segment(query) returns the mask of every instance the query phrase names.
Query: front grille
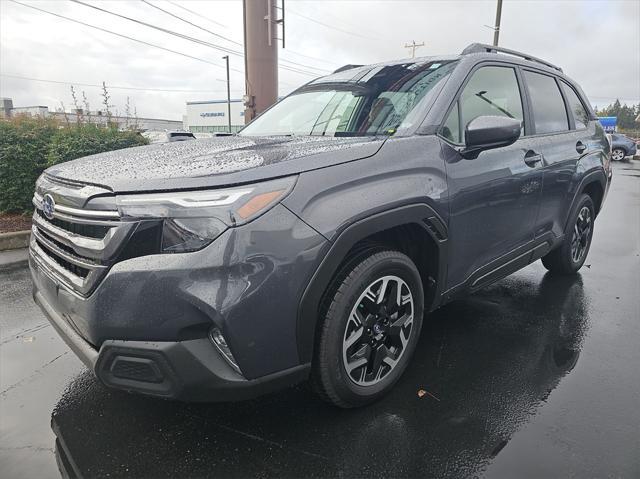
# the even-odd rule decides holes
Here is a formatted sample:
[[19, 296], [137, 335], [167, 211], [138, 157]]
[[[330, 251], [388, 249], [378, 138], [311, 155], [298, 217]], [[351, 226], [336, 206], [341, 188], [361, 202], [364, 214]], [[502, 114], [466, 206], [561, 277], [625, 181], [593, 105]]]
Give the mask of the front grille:
[[[94, 263], [93, 259], [78, 255], [77, 255], [73, 248], [59, 241], [52, 237], [40, 228], [36, 228], [40, 236], [47, 240], [47, 242], [52, 244], [69, 255], [75, 259], [86, 262], [90, 263]], [[48, 251], [52, 248], [47, 248]]]
[[105, 237], [110, 228], [109, 226], [75, 223], [68, 221], [59, 219], [54, 217], [50, 219], [45, 216], [41, 210], [36, 209], [36, 213], [44, 220], [55, 226], [71, 233], [90, 238], [101, 239]]
[[[38, 181], [33, 201], [35, 208], [33, 218], [31, 254], [39, 266], [69, 289], [83, 296], [89, 295], [104, 277], [108, 270], [115, 262], [137, 223], [121, 221], [113, 203], [113, 210], [104, 210], [105, 203], [109, 202], [110, 192], [93, 186], [69, 185], [63, 182], [59, 182], [45, 175]], [[53, 210], [48, 218], [43, 211], [43, 202], [46, 195], [52, 196], [54, 204], [48, 204]], [[92, 209], [90, 205], [94, 196], [99, 199], [101, 209]]]
[[35, 241], [41, 249], [47, 253], [49, 257], [67, 271], [81, 278], [85, 279], [88, 275], [90, 271], [87, 269], [74, 264], [70, 262], [59, 256], [47, 248], [48, 247], [39, 240], [37, 238]]

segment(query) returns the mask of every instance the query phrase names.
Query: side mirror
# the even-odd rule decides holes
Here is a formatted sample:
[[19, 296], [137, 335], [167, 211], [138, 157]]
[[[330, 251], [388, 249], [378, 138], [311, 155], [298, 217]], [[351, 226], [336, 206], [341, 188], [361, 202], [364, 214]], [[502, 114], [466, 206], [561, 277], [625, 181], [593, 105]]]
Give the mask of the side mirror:
[[472, 159], [477, 158], [478, 154], [482, 151], [507, 146], [514, 143], [521, 136], [521, 121], [516, 119], [500, 116], [490, 116], [479, 116], [468, 123], [465, 129], [465, 146], [461, 152], [462, 157]]

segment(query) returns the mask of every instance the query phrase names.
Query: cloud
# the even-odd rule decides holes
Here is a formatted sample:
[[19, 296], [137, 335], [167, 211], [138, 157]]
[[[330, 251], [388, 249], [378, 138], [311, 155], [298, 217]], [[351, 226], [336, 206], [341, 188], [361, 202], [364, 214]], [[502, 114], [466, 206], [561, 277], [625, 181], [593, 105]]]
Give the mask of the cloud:
[[[70, 2], [46, 1], [30, 3], [35, 6], [216, 63], [218, 67], [143, 45], [58, 18], [4, 0], [0, 4], [0, 69], [2, 73], [44, 79], [85, 83], [160, 89], [209, 90], [204, 93], [111, 90], [112, 102], [122, 112], [128, 95], [141, 116], [181, 119], [187, 101], [226, 97], [222, 52], [186, 41]], [[495, 1], [289, 1], [286, 31], [288, 49], [280, 50], [280, 57], [306, 65], [329, 70], [348, 63], [369, 63], [406, 57], [410, 53], [403, 47], [408, 41], [425, 42], [426, 46], [417, 50], [418, 55], [456, 54], [471, 42], [491, 42], [493, 32], [484, 26], [494, 24]], [[640, 42], [640, 1], [526, 1], [504, 0], [500, 45], [524, 51], [562, 66], [566, 73], [579, 82], [593, 103], [604, 104], [617, 97], [637, 102], [640, 97], [640, 58], [637, 53]], [[242, 41], [242, 5], [240, 1], [179, 1], [180, 5], [197, 12], [196, 16], [166, 1], [156, 4], [208, 29], [237, 41]], [[184, 23], [140, 2], [86, 0], [91, 4], [233, 49], [241, 48]], [[70, 108], [71, 100], [68, 86], [0, 77], [0, 95], [12, 97], [16, 106], [43, 104], [55, 109], [62, 100]], [[309, 80], [310, 76], [281, 70], [281, 94]], [[232, 71], [232, 96], [239, 97], [244, 91], [243, 74]], [[78, 87], [85, 90], [93, 109], [101, 104], [100, 88]], [[243, 59], [231, 55], [231, 67], [243, 70]], [[208, 19], [224, 24], [224, 28]]]

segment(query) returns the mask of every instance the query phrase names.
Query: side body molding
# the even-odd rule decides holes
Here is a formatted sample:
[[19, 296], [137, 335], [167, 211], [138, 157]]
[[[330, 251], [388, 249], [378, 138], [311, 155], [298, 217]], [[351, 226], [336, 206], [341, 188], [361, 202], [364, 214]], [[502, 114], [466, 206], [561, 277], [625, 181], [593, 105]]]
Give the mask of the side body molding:
[[303, 294], [298, 310], [297, 327], [298, 352], [301, 364], [310, 362], [312, 358], [317, 322], [319, 321], [318, 314], [324, 294], [338, 268], [354, 245], [369, 236], [401, 225], [417, 225], [425, 230], [437, 244], [438, 277], [434, 286], [435, 292], [428, 297], [425, 293], [425, 312], [435, 309], [439, 304], [446, 276], [447, 240], [447, 227], [435, 210], [426, 204], [420, 203], [400, 207], [381, 212], [356, 222], [342, 231], [330, 246], [319, 266], [313, 275]]

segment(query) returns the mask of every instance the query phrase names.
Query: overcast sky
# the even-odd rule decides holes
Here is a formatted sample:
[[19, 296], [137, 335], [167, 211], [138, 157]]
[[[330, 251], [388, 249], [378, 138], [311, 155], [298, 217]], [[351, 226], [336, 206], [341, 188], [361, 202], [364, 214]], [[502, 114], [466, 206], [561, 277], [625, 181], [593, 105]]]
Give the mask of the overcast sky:
[[[14, 106], [45, 105], [55, 110], [63, 101], [67, 109], [71, 108], [70, 82], [85, 91], [93, 110], [101, 107], [100, 89], [89, 85], [107, 83], [115, 108], [122, 114], [128, 95], [141, 117], [182, 119], [186, 101], [226, 98], [225, 70], [221, 52], [66, 0], [44, 1], [16, 0], [26, 4], [211, 62], [207, 63], [139, 43], [22, 6], [10, 0], [0, 0], [0, 96], [13, 98]], [[369, 63], [407, 57], [410, 52], [402, 46], [413, 40], [427, 45], [417, 50], [417, 56], [458, 53], [471, 42], [492, 43], [493, 32], [485, 26], [494, 23], [496, 1], [365, 1], [316, 1], [286, 0], [286, 49], [279, 52], [280, 59], [298, 63], [297, 68], [320, 75], [347, 63]], [[605, 105], [617, 98], [628, 103], [640, 102], [640, 0], [602, 1], [537, 1], [504, 0], [500, 45], [527, 52], [561, 66], [568, 75], [580, 83], [594, 105]], [[209, 31], [238, 43], [242, 42], [242, 1], [163, 0], [152, 3]], [[82, 0], [93, 5], [234, 50], [243, 50], [240, 46], [175, 18], [141, 1], [108, 1]], [[311, 74], [280, 70], [280, 93], [284, 94], [311, 79]], [[243, 73], [231, 71], [232, 97], [240, 98], [244, 91]], [[231, 54], [231, 67], [243, 71], [243, 59]]]

